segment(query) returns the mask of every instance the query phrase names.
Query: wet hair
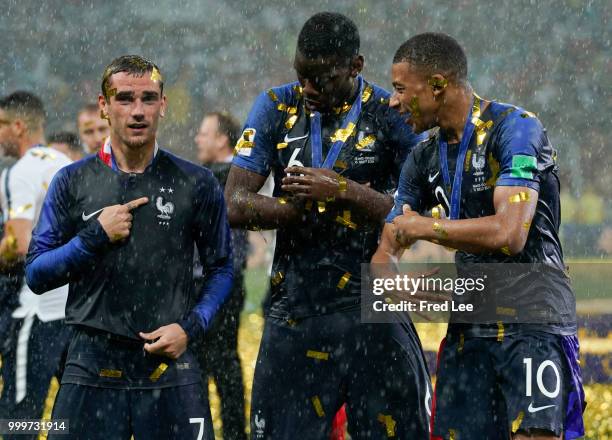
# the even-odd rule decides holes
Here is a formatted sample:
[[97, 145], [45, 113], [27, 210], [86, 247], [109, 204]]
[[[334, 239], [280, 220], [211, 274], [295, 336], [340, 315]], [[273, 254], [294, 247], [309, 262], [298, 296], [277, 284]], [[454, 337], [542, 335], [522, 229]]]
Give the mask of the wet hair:
[[49, 137], [48, 135], [47, 141], [49, 144], [54, 143], [60, 143], [68, 145], [69, 149], [74, 152], [83, 153], [83, 149], [81, 145], [79, 137], [75, 133], [66, 131], [52, 133]]
[[300, 54], [309, 59], [326, 58], [333, 56], [337, 56], [341, 59], [350, 60], [355, 56], [359, 54], [360, 40], [358, 29], [354, 22], [342, 14], [330, 12], [322, 12], [316, 14], [309, 18], [303, 26], [299, 34], [298, 39], [297, 48]]
[[107, 99], [109, 99], [108, 93], [111, 89], [110, 84], [110, 79], [112, 75], [121, 72], [125, 72], [131, 75], [142, 76], [147, 73], [156, 71], [159, 75], [160, 90], [163, 92], [163, 81], [158, 66], [152, 62], [145, 58], [137, 55], [124, 55], [113, 60], [105, 69], [102, 79], [101, 88], [103, 96]]
[[228, 137], [230, 147], [234, 148], [233, 147], [237, 142], [240, 135], [240, 124], [236, 118], [230, 113], [226, 111], [215, 111], [206, 113], [204, 117], [216, 117], [218, 122], [218, 132]]
[[45, 123], [46, 117], [44, 106], [41, 99], [33, 93], [25, 91], [16, 91], [0, 99], [0, 108], [13, 116], [24, 120], [31, 130], [35, 130], [42, 127]]
[[467, 78], [468, 67], [466, 55], [457, 40], [448, 35], [441, 33], [424, 33], [412, 37], [401, 45], [394, 55], [393, 63], [397, 63], [406, 62], [415, 67], [423, 71], [428, 76], [438, 73], [448, 77], [453, 77], [457, 82], [464, 82]]
[[78, 113], [77, 116], [78, 117], [82, 114], [88, 113], [92, 113], [99, 114], [100, 110], [98, 104], [94, 103], [88, 103], [81, 108]]

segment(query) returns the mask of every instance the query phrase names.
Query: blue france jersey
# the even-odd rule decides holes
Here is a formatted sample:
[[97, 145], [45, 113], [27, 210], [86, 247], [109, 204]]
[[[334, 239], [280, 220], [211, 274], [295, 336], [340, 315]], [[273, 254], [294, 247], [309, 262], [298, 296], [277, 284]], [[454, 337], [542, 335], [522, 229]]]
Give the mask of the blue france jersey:
[[[296, 318], [321, 314], [359, 306], [361, 263], [369, 262], [376, 248], [381, 227], [368, 221], [350, 206], [339, 202], [326, 203], [325, 212], [318, 212], [316, 203], [307, 209], [307, 222], [299, 227], [286, 227], [278, 229], [271, 283], [271, 293], [267, 306], [268, 314], [284, 318]], [[396, 188], [402, 163], [410, 149], [423, 138], [415, 135], [399, 113], [388, 107], [389, 93], [378, 86], [364, 82], [361, 110], [351, 133], [343, 133], [342, 122], [352, 106], [348, 105], [322, 117], [322, 150], [325, 158], [334, 139], [348, 136], [332, 169], [347, 178], [370, 187], [382, 193], [392, 194]], [[237, 145], [233, 165], [264, 176], [273, 171], [275, 183], [274, 197], [288, 196], [280, 189], [285, 167], [293, 165], [312, 167], [312, 150], [310, 136], [310, 116], [305, 109], [299, 83], [295, 82], [271, 89], [258, 96], [246, 121], [243, 133]]]
[[[538, 202], [523, 252], [513, 256], [506, 255], [502, 250], [491, 253], [473, 254], [457, 250], [455, 258], [459, 271], [470, 263], [542, 263], [554, 270], [544, 275], [548, 280], [547, 304], [565, 319], [562, 326], [552, 325], [546, 329], [554, 332], [571, 333], [575, 327], [575, 301], [567, 278], [564, 274], [565, 267], [559, 238], [560, 210], [558, 167], [556, 161], [556, 152], [550, 143], [544, 127], [534, 115], [520, 108], [503, 103], [491, 102], [480, 118], [487, 127], [484, 141], [478, 146], [473, 136], [463, 164], [459, 219], [479, 218], [495, 214], [493, 195], [496, 186], [518, 186], [531, 188], [539, 193]], [[431, 136], [412, 151], [404, 164], [394, 205], [386, 220], [390, 224], [395, 217], [402, 214], [402, 205], [407, 204], [423, 215], [430, 215], [432, 208], [438, 207], [447, 218], [450, 211], [451, 188], [447, 188], [442, 177], [439, 148], [439, 132], [433, 132]], [[459, 145], [448, 145], [448, 166], [451, 182], [453, 182]]]

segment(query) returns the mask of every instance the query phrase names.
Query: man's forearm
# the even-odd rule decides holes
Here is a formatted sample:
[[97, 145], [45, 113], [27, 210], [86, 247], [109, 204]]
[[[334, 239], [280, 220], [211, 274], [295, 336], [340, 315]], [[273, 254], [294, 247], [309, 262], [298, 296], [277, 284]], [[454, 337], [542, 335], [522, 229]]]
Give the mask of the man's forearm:
[[520, 249], [515, 249], [510, 238], [509, 234], [498, 215], [490, 216], [472, 219], [452, 220], [415, 216], [407, 225], [413, 229], [413, 233], [415, 238], [432, 242], [448, 247], [472, 253], [476, 253], [502, 251], [508, 254], [520, 252]]
[[228, 202], [228, 218], [231, 226], [235, 228], [245, 228], [253, 230], [268, 229], [276, 229], [297, 220], [301, 214], [300, 209], [294, 202], [286, 199], [270, 197], [245, 191], [240, 191], [230, 195]]
[[227, 258], [223, 264], [206, 271], [204, 285], [197, 304], [179, 324], [187, 334], [190, 339], [197, 339], [202, 336], [205, 331], [209, 326], [213, 318], [229, 296], [231, 292], [233, 284], [233, 263], [231, 258]]
[[360, 214], [369, 220], [376, 223], [381, 223], [393, 207], [393, 197], [379, 192], [366, 185], [358, 183], [349, 179], [342, 178], [339, 182], [338, 200], [346, 202], [356, 209]]

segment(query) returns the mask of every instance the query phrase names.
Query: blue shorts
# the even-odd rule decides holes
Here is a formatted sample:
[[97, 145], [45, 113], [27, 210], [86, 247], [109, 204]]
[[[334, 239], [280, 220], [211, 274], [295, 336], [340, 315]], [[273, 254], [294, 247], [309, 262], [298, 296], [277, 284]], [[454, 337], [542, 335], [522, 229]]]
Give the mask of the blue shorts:
[[432, 423], [433, 438], [459, 440], [480, 438], [490, 440], [507, 440], [513, 432], [535, 429], [549, 431], [559, 437], [563, 431], [565, 439], [572, 439], [584, 435], [582, 415], [585, 405], [578, 359], [578, 341], [576, 336], [565, 336], [535, 331], [527, 333], [508, 335], [499, 340], [495, 338], [465, 338], [459, 333], [449, 333], [442, 343], [439, 354]]
[[62, 384], [53, 409], [53, 419], [68, 419], [69, 435], [50, 434], [49, 438], [60, 440], [82, 439], [95, 440], [130, 440], [132, 434], [135, 439], [183, 440], [214, 440], [213, 426], [207, 399], [201, 384], [195, 384], [155, 389], [137, 389], [131, 390], [95, 387], [86, 385]]
[[429, 439], [429, 419], [432, 394], [428, 372], [419, 340], [411, 322], [388, 324], [361, 324], [360, 311], [352, 312], [341, 312], [304, 319], [298, 322], [289, 322], [276, 318], [267, 318], [256, 366], [252, 396], [251, 423], [251, 435], [253, 439], [329, 439], [333, 418], [342, 405], [346, 403], [349, 434], [354, 438], [386, 439], [390, 438], [421, 440]]

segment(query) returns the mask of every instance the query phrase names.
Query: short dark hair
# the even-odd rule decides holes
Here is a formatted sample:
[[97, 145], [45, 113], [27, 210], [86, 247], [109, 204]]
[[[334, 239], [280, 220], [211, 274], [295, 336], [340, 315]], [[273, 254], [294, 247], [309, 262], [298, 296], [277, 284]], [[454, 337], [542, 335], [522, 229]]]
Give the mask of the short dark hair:
[[458, 81], [462, 82], [467, 79], [468, 65], [466, 56], [460, 44], [451, 36], [441, 33], [424, 33], [412, 37], [401, 45], [394, 55], [393, 63], [406, 62], [417, 68], [422, 70], [428, 75], [432, 75], [438, 73], [454, 78]]
[[94, 113], [99, 114], [100, 110], [98, 104], [94, 103], [89, 103], [85, 105], [78, 111], [77, 117], [85, 113]]
[[214, 111], [206, 113], [204, 117], [216, 117], [218, 122], [218, 132], [227, 136], [229, 141], [229, 145], [233, 148], [236, 144], [240, 136], [240, 124], [236, 118], [230, 113], [226, 111]]
[[46, 117], [46, 113], [41, 99], [33, 93], [26, 91], [16, 91], [0, 99], [0, 108], [5, 111], [24, 120], [27, 124], [31, 125], [30, 129], [40, 128], [44, 125]]
[[66, 131], [59, 132], [55, 132], [48, 136], [47, 141], [49, 144], [54, 143], [60, 143], [67, 144], [71, 151], [83, 153], [83, 149], [79, 137], [75, 133]]
[[360, 39], [357, 27], [353, 21], [342, 14], [330, 12], [320, 12], [309, 18], [303, 26], [299, 34], [298, 39], [297, 47], [300, 54], [309, 59], [324, 58], [336, 56], [342, 59], [350, 59], [359, 54], [360, 44]]
[[160, 89], [163, 93], [163, 80], [158, 66], [146, 58], [136, 55], [124, 55], [113, 60], [106, 68], [103, 75], [101, 85], [102, 95], [107, 99], [109, 99], [110, 83], [110, 77], [115, 74], [121, 72], [125, 72], [131, 75], [142, 76], [146, 73], [151, 72], [152, 76], [156, 71], [160, 85]]

